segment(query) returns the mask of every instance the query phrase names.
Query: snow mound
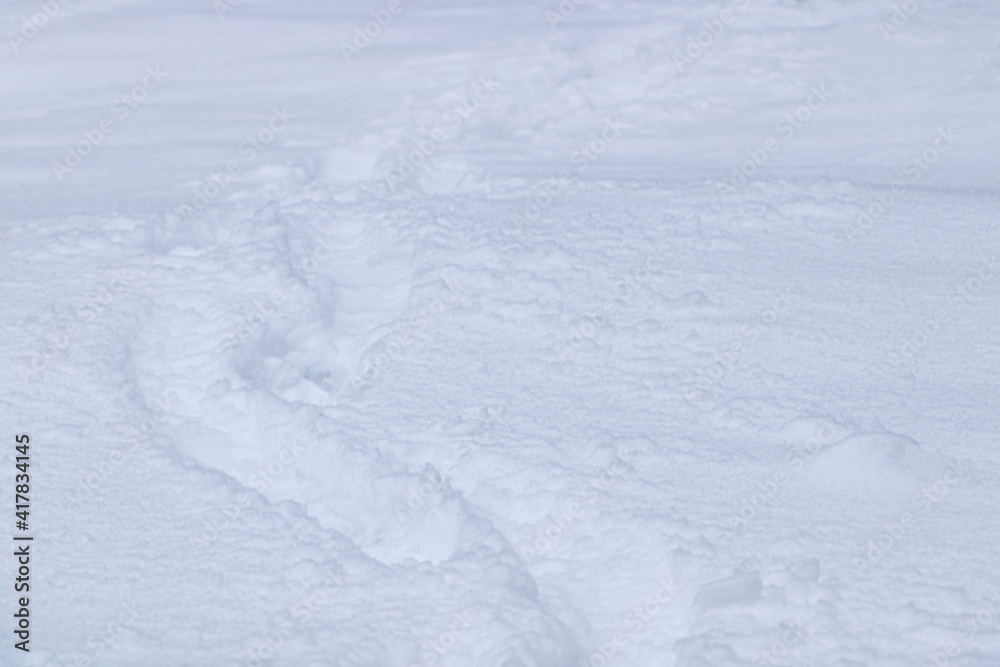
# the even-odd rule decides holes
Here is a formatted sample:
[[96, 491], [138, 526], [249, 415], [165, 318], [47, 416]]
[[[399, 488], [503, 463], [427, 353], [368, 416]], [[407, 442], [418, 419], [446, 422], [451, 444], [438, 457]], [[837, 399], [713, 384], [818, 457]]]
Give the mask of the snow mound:
[[816, 491], [827, 494], [858, 497], [870, 500], [908, 495], [919, 486], [920, 482], [943, 468], [941, 458], [928, 451], [910, 437], [886, 432], [854, 435], [819, 449], [804, 476], [804, 481]]

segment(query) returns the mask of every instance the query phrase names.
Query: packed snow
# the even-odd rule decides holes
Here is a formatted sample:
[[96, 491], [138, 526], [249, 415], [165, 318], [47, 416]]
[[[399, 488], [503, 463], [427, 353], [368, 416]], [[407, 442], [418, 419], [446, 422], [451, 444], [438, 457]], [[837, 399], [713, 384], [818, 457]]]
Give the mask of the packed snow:
[[[1000, 662], [1000, 394], [998, 390], [1000, 6], [989, 0], [559, 0], [298, 0], [8, 0], [0, 5], [8, 43], [0, 65], [3, 333], [2, 533], [15, 538], [16, 434], [30, 434], [30, 604], [14, 588], [20, 565], [13, 545], [0, 558], [5, 626], [0, 666], [461, 667], [997, 666]], [[30, 608], [30, 642], [17, 635], [20, 607]]]

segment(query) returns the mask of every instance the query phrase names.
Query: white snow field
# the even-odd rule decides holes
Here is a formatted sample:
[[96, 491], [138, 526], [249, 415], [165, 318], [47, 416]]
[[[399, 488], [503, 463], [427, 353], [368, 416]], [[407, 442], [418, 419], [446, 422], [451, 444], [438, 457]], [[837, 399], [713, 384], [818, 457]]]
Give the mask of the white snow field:
[[[1000, 666], [1000, 309], [1000, 5], [992, 0], [530, 0], [4, 0], [0, 13], [7, 37], [0, 63], [0, 281], [2, 300], [0, 600], [0, 666], [426, 667]], [[15, 528], [16, 435], [30, 434], [29, 528]], [[21, 566], [11, 538], [30, 535], [30, 592], [14, 592]], [[17, 647], [21, 608], [29, 609], [27, 652]]]

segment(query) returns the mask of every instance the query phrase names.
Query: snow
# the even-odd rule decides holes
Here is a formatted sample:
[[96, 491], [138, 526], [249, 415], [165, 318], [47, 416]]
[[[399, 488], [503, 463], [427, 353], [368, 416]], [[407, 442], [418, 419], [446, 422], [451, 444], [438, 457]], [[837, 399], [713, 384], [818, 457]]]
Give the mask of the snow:
[[[728, 2], [421, 0], [361, 2], [24, 0], [0, 5], [9, 32], [0, 100], [4, 373], [0, 387], [7, 444], [0, 452], [0, 487], [13, 496], [15, 432], [31, 434], [31, 653], [2, 646], [0, 664], [33, 666], [559, 667], [787, 665], [992, 667], [1000, 662], [997, 338], [1000, 7], [985, 0], [732, 0]], [[7, 613], [15, 612], [13, 548], [0, 558]]]

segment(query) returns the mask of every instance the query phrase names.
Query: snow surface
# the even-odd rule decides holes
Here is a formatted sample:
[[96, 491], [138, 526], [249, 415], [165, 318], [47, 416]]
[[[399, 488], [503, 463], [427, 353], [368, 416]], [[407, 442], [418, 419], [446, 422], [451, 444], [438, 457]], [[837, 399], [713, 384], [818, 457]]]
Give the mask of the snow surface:
[[[477, 1], [49, 0], [0, 2], [9, 42], [0, 64], [3, 330], [3, 498], [13, 496], [15, 432], [32, 434], [32, 651], [12, 648], [15, 559], [3, 549], [4, 665], [500, 667], [807, 665], [839, 666], [1000, 665], [1000, 404], [998, 396], [1000, 5], [990, 0]], [[392, 20], [357, 51], [346, 50], [374, 13]]]

